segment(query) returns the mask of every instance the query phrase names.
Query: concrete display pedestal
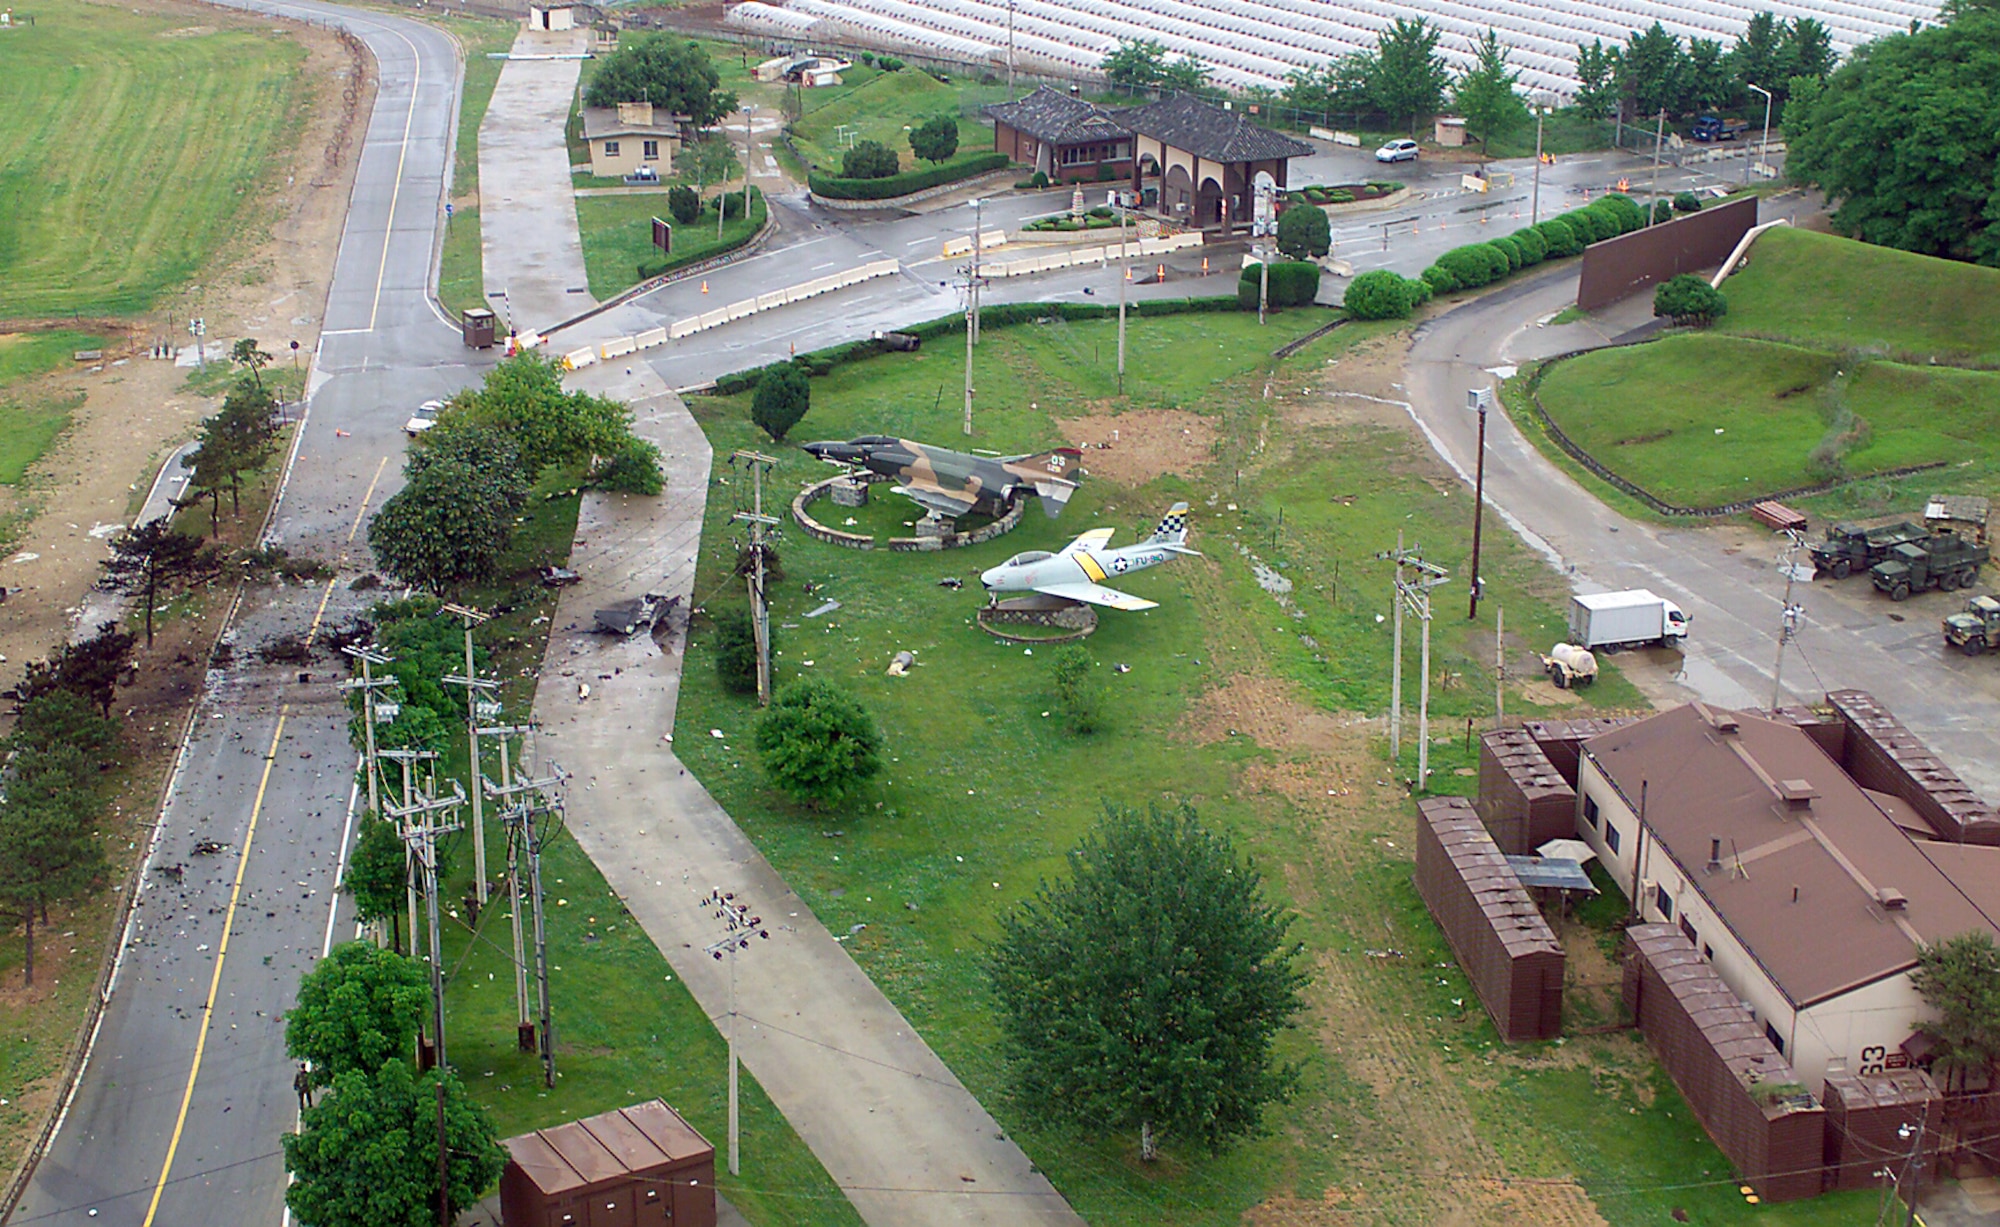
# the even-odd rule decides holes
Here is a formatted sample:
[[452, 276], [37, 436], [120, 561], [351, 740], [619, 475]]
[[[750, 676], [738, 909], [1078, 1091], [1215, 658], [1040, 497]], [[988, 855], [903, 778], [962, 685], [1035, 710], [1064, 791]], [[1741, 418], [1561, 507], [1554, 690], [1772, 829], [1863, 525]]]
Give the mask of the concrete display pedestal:
[[[1089, 636], [1097, 627], [1097, 615], [1093, 606], [1059, 598], [1038, 594], [1001, 600], [978, 610], [977, 619], [982, 629], [1001, 639], [1029, 644], [1070, 642]], [[1019, 634], [1011, 632], [1007, 627], [1034, 628], [1069, 632], [1065, 634]]]

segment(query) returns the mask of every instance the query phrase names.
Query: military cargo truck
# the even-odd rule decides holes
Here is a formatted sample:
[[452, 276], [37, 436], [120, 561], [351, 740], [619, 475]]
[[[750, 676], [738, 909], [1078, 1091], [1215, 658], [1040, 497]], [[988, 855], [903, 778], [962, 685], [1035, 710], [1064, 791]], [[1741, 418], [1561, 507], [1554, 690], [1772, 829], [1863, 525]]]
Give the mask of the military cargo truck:
[[1870, 575], [1876, 589], [1888, 594], [1893, 601], [1905, 601], [1912, 593], [1937, 588], [1948, 591], [1969, 586], [1976, 580], [1980, 567], [1989, 559], [1988, 547], [1970, 542], [1952, 532], [1940, 532], [1914, 542], [1907, 542], [1893, 547], [1886, 558], [1871, 568]]
[[2000, 650], [2000, 597], [1984, 595], [1970, 598], [1964, 611], [1947, 616], [1943, 621], [1943, 633], [1946, 644], [1957, 648], [1969, 657], [1979, 655], [1991, 648]]
[[1816, 574], [1828, 574], [1837, 579], [1844, 579], [1857, 570], [1866, 570], [1884, 559], [1895, 546], [1924, 538], [1928, 531], [1915, 523], [1903, 521], [1895, 524], [1870, 528], [1852, 523], [1833, 524], [1826, 528], [1823, 541], [1812, 545], [1810, 551]]

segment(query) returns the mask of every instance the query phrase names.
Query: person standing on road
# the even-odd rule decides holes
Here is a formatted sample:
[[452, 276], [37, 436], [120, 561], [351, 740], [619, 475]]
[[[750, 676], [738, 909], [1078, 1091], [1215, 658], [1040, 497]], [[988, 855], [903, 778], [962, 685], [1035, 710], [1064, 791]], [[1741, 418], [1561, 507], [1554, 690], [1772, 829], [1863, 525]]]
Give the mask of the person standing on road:
[[312, 1107], [312, 1085], [306, 1065], [302, 1063], [298, 1066], [293, 1082], [294, 1088], [298, 1096], [300, 1112], [302, 1112]]

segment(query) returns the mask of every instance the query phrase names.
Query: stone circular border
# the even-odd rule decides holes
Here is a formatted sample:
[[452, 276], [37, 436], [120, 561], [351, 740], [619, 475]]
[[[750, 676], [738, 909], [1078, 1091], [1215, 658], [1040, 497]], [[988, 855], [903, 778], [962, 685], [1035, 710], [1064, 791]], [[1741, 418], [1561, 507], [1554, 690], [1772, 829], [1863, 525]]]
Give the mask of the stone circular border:
[[[1027, 499], [1017, 497], [1001, 517], [971, 532], [949, 534], [943, 537], [892, 537], [887, 540], [887, 549], [899, 552], [932, 552], [984, 543], [1003, 535], [1018, 525], [1025, 511]], [[807, 486], [792, 500], [792, 517], [809, 536], [845, 548], [864, 550], [874, 549], [877, 543], [875, 537], [841, 531], [822, 524], [811, 516], [807, 508], [828, 495], [835, 483], [848, 479], [849, 475], [841, 474]], [[858, 473], [851, 476], [870, 484], [891, 480], [879, 474]]]
[[[1080, 609], [1087, 620], [1085, 625], [1066, 634], [1049, 636], [1030, 636], [1013, 634], [997, 628], [988, 616], [997, 613], [1030, 611], [1007, 611], [988, 604], [976, 612], [976, 620], [981, 629], [1001, 640], [1028, 645], [1069, 643], [1088, 637], [1097, 629], [1099, 623], [1095, 610], [1085, 604], [1070, 608]], [[1067, 613], [1069, 609], [1057, 611], [1031, 611], [1047, 614]], [[1039, 624], [1031, 620], [1023, 620], [1022, 625]]]

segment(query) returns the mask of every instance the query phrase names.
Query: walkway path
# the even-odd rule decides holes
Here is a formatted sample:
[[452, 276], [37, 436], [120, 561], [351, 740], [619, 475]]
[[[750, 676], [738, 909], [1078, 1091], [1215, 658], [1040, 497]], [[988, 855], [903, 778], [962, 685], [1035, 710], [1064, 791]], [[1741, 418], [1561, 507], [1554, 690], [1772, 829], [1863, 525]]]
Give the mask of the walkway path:
[[[513, 59], [504, 64], [480, 129], [478, 153], [485, 283], [489, 294], [500, 295], [506, 320], [524, 329], [539, 328], [569, 317], [591, 305], [574, 206], [565, 130], [580, 71], [581, 60]], [[516, 55], [542, 55], [580, 52], [588, 48], [588, 29], [554, 32], [524, 30], [512, 46]]]
[[[711, 1017], [724, 1021], [730, 1007], [729, 968], [702, 953], [717, 933], [698, 897], [716, 885], [753, 900], [770, 923], [771, 939], [745, 954], [735, 972], [742, 1061], [868, 1222], [882, 1227], [1078, 1224], [1082, 1222], [671, 752], [684, 633], [614, 641], [588, 632], [593, 609], [649, 590], [691, 599], [712, 458], [708, 442], [682, 402], [648, 363], [616, 361], [585, 368], [570, 385], [632, 404], [637, 432], [661, 447], [668, 489], [661, 499], [594, 493], [583, 499], [573, 563], [585, 579], [562, 596], [533, 715], [544, 731], [537, 757], [571, 770], [568, 826]], [[516, 70], [550, 66], [512, 61], [502, 73], [482, 131], [482, 182], [510, 187], [482, 204], [487, 285], [509, 287], [516, 311], [528, 322], [553, 320], [549, 269], [582, 266], [573, 210], [550, 201], [556, 171], [567, 172], [558, 116], [554, 136], [505, 130], [509, 124], [544, 125], [553, 105], [548, 74]], [[627, 334], [630, 321], [616, 311], [563, 334], [568, 346]], [[593, 305], [587, 295], [566, 294], [566, 315]], [[504, 171], [489, 157], [488, 144], [507, 153]], [[743, 1155], [744, 1170], [753, 1175], [760, 1156]]]

